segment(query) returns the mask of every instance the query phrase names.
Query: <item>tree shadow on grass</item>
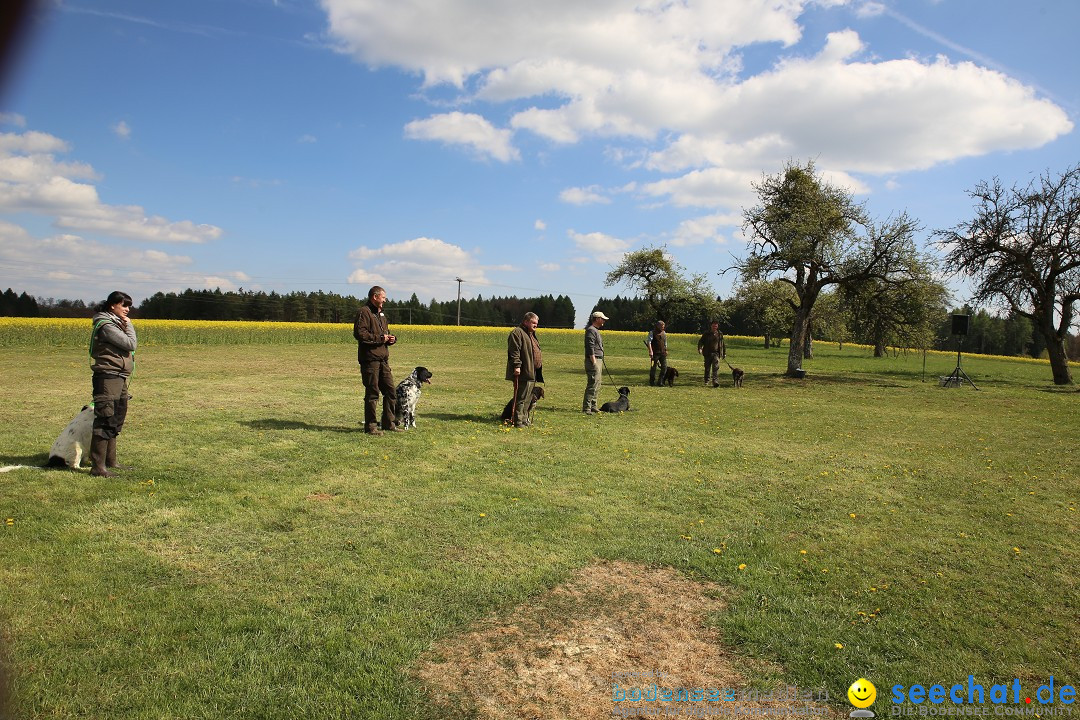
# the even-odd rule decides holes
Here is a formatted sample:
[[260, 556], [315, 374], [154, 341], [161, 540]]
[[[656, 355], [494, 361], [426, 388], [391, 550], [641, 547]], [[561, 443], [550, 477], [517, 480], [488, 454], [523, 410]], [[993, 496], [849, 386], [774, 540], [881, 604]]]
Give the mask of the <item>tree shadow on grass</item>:
[[825, 374], [809, 373], [805, 379], [791, 379], [781, 375], [780, 378], [789, 380], [796, 383], [802, 382], [818, 384], [847, 385], [856, 385], [872, 387], [893, 388], [907, 388], [919, 383], [919, 378], [906, 374], [897, 374], [891, 377], [889, 373], [873, 374], [849, 373], [833, 373]]
[[312, 424], [302, 421], [267, 418], [256, 420], [240, 421], [240, 424], [245, 425], [255, 430], [275, 430], [279, 431], [294, 430], [306, 430], [324, 432], [359, 433], [363, 431], [363, 427], [359, 424], [355, 426], [336, 426]]
[[[809, 388], [815, 385], [844, 385], [904, 389], [920, 383], [919, 377], [904, 373], [884, 373], [866, 374], [854, 372], [844, 373], [807, 371], [806, 378], [792, 378], [783, 373], [753, 373], [748, 371], [744, 378], [744, 388], [750, 389], [754, 384], [774, 387]], [[732, 382], [721, 382], [720, 387], [732, 389]]]

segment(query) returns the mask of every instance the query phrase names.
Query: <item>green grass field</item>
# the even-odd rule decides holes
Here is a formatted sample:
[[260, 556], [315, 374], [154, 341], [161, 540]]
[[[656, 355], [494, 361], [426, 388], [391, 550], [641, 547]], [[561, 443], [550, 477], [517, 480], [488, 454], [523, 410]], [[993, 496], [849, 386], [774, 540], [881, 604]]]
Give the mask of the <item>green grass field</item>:
[[[16, 710], [33, 718], [425, 718], [427, 700], [408, 668], [434, 641], [460, 632], [481, 616], [529, 601], [597, 558], [671, 567], [730, 588], [729, 608], [712, 618], [733, 650], [779, 668], [753, 681], [825, 688], [839, 701], [854, 678], [872, 678], [882, 699], [893, 684], [1012, 681], [1080, 685], [1080, 393], [1052, 386], [1049, 367], [1041, 362], [964, 356], [964, 368], [981, 389], [940, 389], [935, 379], [952, 371], [956, 355], [940, 354], [915, 354], [873, 359], [865, 348], [819, 344], [805, 382], [782, 378], [787, 349], [765, 350], [752, 340], [730, 340], [729, 359], [747, 371], [744, 389], [700, 387], [701, 366], [691, 336], [673, 336], [671, 364], [683, 373], [676, 388], [649, 388], [642, 333], [604, 333], [615, 382], [630, 385], [633, 413], [584, 417], [581, 331], [541, 331], [548, 394], [529, 430], [506, 430], [495, 418], [510, 394], [504, 373], [506, 330], [437, 331], [399, 327], [392, 360], [397, 380], [421, 363], [436, 375], [421, 397], [418, 430], [374, 439], [361, 433], [361, 384], [347, 327], [328, 342], [197, 345], [143, 341], [119, 455], [137, 468], [109, 480], [74, 472], [22, 469], [0, 475], [0, 633], [15, 679]], [[0, 464], [41, 464], [58, 432], [89, 398], [89, 372], [81, 343], [29, 346], [3, 342]], [[601, 400], [615, 398], [607, 376]]]

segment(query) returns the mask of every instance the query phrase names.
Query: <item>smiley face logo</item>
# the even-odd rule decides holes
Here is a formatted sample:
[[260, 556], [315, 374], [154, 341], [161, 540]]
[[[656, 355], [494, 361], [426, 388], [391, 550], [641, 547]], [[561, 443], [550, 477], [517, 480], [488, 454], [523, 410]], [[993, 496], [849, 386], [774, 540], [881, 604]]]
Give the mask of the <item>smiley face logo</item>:
[[849, 688], [847, 694], [850, 703], [857, 708], [864, 709], [873, 704], [876, 698], [876, 688], [871, 682], [864, 678], [860, 678], [853, 683]]

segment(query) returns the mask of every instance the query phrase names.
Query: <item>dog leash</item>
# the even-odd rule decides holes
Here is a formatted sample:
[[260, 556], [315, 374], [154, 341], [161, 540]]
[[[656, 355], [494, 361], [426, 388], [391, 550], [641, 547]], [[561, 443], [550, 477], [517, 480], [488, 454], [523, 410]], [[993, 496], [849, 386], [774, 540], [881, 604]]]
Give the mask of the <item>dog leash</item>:
[[519, 385], [519, 376], [515, 374], [514, 379], [514, 392], [512, 409], [511, 418], [511, 425], [516, 424], [517, 420], [516, 415], [516, 410], [518, 393]]
[[617, 386], [617, 384], [610, 372], [607, 366], [603, 356], [601, 356], [601, 362], [604, 369], [608, 376], [609, 381], [611, 382], [613, 386]]

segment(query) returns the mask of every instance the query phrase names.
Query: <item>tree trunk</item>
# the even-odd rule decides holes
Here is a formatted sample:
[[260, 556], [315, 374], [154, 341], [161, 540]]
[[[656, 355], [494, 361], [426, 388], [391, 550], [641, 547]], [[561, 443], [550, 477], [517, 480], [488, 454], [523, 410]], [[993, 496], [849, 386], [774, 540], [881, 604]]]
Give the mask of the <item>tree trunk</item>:
[[884, 340], [880, 339], [876, 339], [874, 347], [874, 352], [873, 357], [880, 358], [885, 356], [885, 345]]
[[766, 331], [764, 334], [764, 345], [765, 349], [769, 349], [772, 345], [771, 344], [771, 333]]
[[808, 322], [805, 335], [804, 358], [813, 359], [813, 347], [812, 324]]
[[1072, 384], [1072, 379], [1068, 364], [1068, 357], [1066, 353], [1063, 339], [1056, 338], [1046, 335], [1047, 350], [1053, 375], [1053, 380], [1056, 385], [1067, 385]]
[[789, 344], [788, 365], [786, 375], [790, 377], [797, 377], [797, 370], [801, 370], [802, 363], [809, 323], [809, 312], [801, 307], [796, 309], [792, 333]]

